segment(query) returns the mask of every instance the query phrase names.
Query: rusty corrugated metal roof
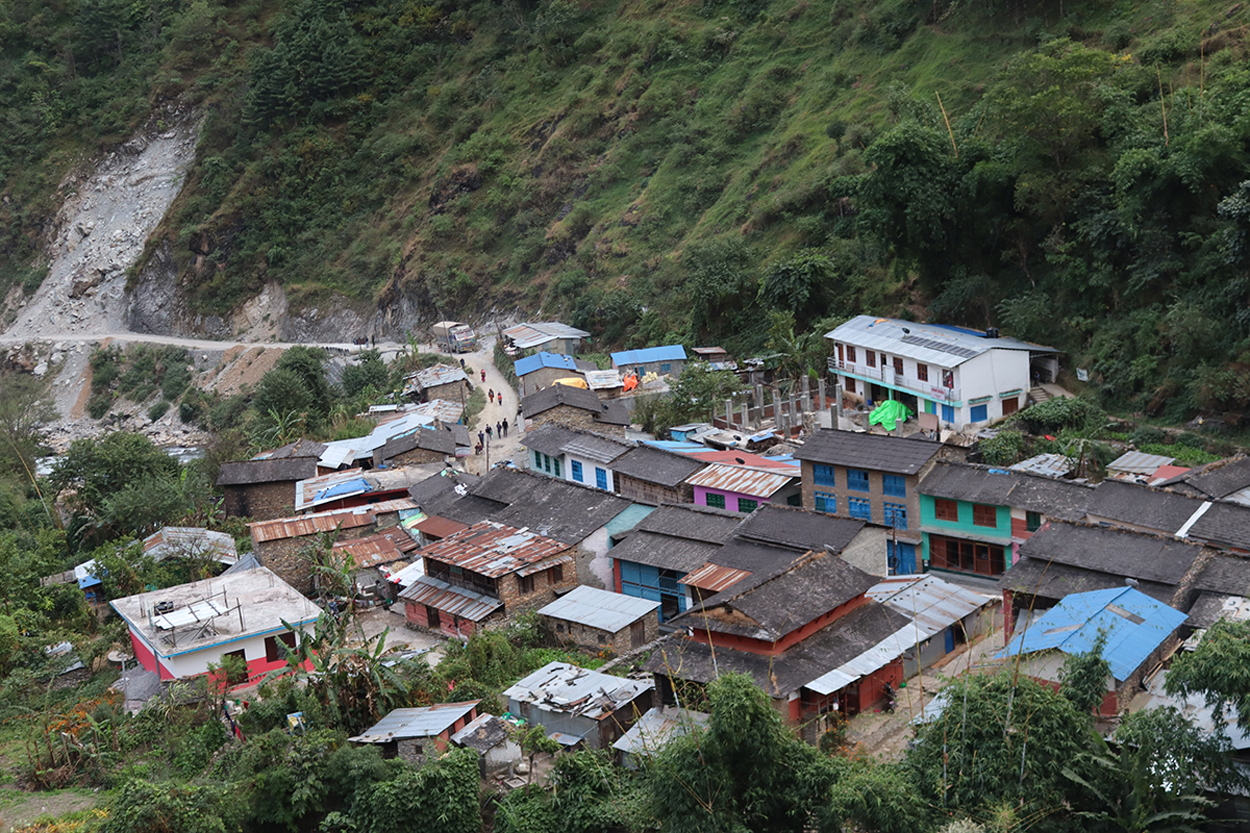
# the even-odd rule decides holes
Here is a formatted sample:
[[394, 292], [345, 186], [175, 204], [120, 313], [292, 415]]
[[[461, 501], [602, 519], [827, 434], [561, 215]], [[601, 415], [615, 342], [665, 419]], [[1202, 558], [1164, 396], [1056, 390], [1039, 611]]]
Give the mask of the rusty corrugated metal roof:
[[526, 528], [519, 529], [490, 521], [483, 521], [424, 548], [422, 556], [490, 577], [496, 577], [516, 571], [520, 568], [565, 552], [570, 547], [561, 542], [533, 533]]
[[686, 482], [692, 485], [720, 491], [726, 491], [766, 498], [772, 495], [785, 486], [793, 479], [791, 475], [740, 466], [720, 464], [713, 464], [688, 478]]
[[402, 558], [402, 553], [393, 541], [387, 536], [378, 534], [372, 536], [336, 543], [333, 549], [349, 553], [352, 557], [355, 567], [369, 567], [392, 562]]
[[693, 586], [705, 591], [714, 592], [719, 592], [752, 575], [751, 571], [722, 566], [708, 562], [678, 581], [679, 583]]
[[400, 594], [400, 598], [414, 603], [427, 605], [447, 614], [472, 621], [480, 621], [502, 606], [502, 601], [464, 588], [455, 587], [441, 580], [424, 575], [417, 578], [414, 583]]
[[435, 515], [415, 524], [415, 528], [428, 537], [437, 539], [441, 539], [470, 528], [469, 526], [460, 522]]
[[376, 513], [384, 513], [398, 511], [408, 509], [419, 509], [418, 504], [410, 498], [399, 498], [367, 504], [367, 508]]
[[401, 553], [408, 553], [415, 549], [419, 546], [419, 542], [412, 537], [406, 530], [401, 527], [392, 527], [379, 532], [379, 534], [391, 540]]
[[254, 543], [260, 543], [328, 532], [338, 529], [349, 529], [374, 524], [374, 517], [367, 507], [354, 508], [258, 522], [248, 523]]

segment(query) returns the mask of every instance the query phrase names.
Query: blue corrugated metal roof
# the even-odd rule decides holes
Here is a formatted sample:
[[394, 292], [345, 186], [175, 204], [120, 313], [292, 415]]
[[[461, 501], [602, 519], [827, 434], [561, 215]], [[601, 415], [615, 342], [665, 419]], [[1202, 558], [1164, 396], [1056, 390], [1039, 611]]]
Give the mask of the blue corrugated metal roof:
[[572, 357], [543, 351], [531, 356], [519, 359], [515, 362], [514, 369], [517, 376], [522, 376], [543, 368], [553, 368], [577, 371], [578, 369]]
[[614, 365], [619, 367], [665, 361], [683, 361], [687, 358], [685, 350], [681, 344], [615, 352], [610, 355]]
[[999, 658], [1057, 648], [1070, 655], [1091, 650], [1101, 630], [1107, 633], [1107, 641], [1102, 653], [1115, 680], [1126, 680], [1172, 632], [1187, 619], [1187, 615], [1149, 597], [1130, 586], [1068, 595], [1055, 607], [1048, 610], [998, 654]]

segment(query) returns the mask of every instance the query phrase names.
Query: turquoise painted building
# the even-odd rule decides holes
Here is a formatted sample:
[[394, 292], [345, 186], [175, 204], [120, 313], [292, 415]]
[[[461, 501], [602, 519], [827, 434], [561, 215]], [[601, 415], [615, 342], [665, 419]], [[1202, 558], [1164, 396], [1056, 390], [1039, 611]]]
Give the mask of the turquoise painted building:
[[922, 547], [922, 558], [929, 569], [976, 574], [991, 577], [1001, 575], [1011, 564], [1013, 554], [1010, 507], [974, 501], [948, 498], [922, 493], [920, 497]]

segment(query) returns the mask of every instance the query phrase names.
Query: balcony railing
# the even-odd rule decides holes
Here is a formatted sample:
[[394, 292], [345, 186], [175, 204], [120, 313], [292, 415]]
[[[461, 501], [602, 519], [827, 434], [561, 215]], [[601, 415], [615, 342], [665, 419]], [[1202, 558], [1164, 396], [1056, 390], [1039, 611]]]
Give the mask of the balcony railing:
[[[831, 356], [828, 360], [828, 370], [835, 372], [843, 372], [913, 392], [926, 399], [945, 402], [956, 402], [961, 400], [960, 389], [956, 387], [947, 387], [939, 383], [918, 380], [895, 372], [890, 365], [871, 367], [865, 364], [838, 360]], [[942, 372], [941, 368], [934, 368], [930, 371], [939, 378]]]

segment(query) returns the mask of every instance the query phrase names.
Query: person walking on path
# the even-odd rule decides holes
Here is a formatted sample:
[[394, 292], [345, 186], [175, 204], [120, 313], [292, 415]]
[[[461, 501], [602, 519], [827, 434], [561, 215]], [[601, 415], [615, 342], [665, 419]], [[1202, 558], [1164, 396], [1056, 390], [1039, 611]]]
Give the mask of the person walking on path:
[[484, 383], [486, 382], [486, 372], [483, 368], [480, 372], [481, 376], [481, 382]]
[[492, 405], [494, 403], [495, 395], [493, 389], [490, 389], [488, 393], [488, 398]]
[[504, 436], [502, 428], [502, 422], [497, 422], [495, 427], [496, 437], [502, 437]]
[[479, 431], [478, 433], [479, 445], [484, 445], [485, 441], [485, 435], [483, 431]]
[[489, 438], [493, 438], [492, 427], [488, 424], [485, 429], [486, 436]]
[[502, 422], [502, 426], [503, 436], [507, 437], [508, 433], [508, 421], [505, 417]]

